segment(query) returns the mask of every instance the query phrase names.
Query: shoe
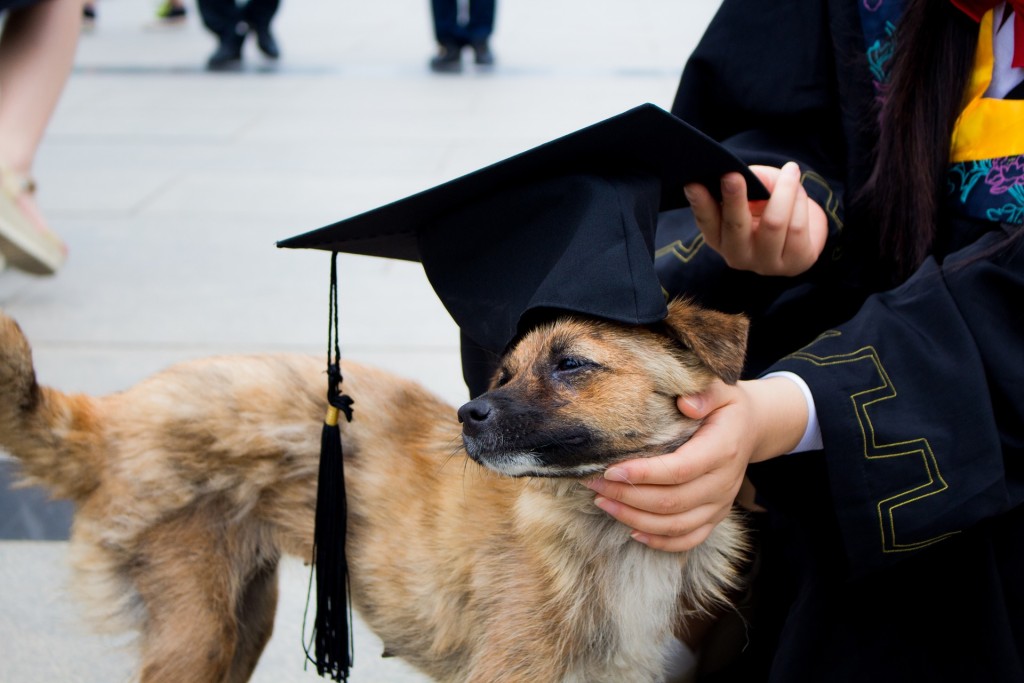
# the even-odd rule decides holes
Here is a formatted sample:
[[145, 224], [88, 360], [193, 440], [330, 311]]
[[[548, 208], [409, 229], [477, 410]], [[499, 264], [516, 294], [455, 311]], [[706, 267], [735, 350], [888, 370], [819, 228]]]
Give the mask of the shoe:
[[90, 32], [94, 30], [97, 16], [95, 7], [92, 3], [88, 3], [83, 6], [82, 15], [82, 22], [81, 26], [83, 31]]
[[279, 46], [270, 31], [268, 27], [255, 29], [257, 44], [261, 52], [269, 58], [274, 59], [279, 58], [280, 54]]
[[221, 36], [220, 42], [216, 50], [209, 58], [207, 64], [207, 71], [227, 71], [236, 70], [241, 67], [242, 55], [242, 49], [244, 42], [245, 34], [239, 34], [234, 29]]
[[495, 59], [487, 41], [482, 41], [478, 42], [474, 42], [471, 46], [474, 52], [475, 59], [474, 60], [476, 65], [483, 66], [491, 66], [495, 63]]
[[166, 0], [156, 9], [156, 19], [158, 23], [168, 25], [176, 25], [184, 22], [187, 16], [186, 7], [179, 5], [174, 5], [170, 0]]
[[453, 73], [462, 71], [461, 56], [461, 47], [454, 44], [441, 44], [438, 55], [432, 58], [430, 62], [430, 67], [432, 71], [440, 73]]
[[38, 227], [25, 213], [16, 201], [20, 195], [35, 192], [35, 183], [31, 179], [5, 168], [0, 168], [0, 252], [8, 266], [37, 275], [53, 275], [66, 261], [67, 249], [62, 240], [52, 231]]
[[186, 26], [187, 12], [185, 7], [179, 4], [173, 4], [171, 0], [164, 0], [157, 8], [153, 19], [144, 24], [144, 29], [149, 30], [158, 31], [168, 29], [176, 29]]

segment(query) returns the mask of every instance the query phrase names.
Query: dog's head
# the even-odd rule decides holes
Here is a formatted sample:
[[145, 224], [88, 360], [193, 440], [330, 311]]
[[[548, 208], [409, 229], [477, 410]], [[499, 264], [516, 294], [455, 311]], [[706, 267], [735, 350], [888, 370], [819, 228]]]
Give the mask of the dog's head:
[[671, 301], [667, 318], [656, 327], [632, 327], [614, 323], [569, 317], [532, 329], [505, 356], [488, 392], [460, 407], [464, 446], [472, 459], [494, 471], [512, 476], [587, 477], [604, 470], [610, 464], [628, 459], [668, 453], [689, 438], [698, 425], [678, 412], [676, 397], [700, 392], [716, 377], [733, 384], [742, 370], [748, 323], [743, 317], [707, 310], [682, 300]]

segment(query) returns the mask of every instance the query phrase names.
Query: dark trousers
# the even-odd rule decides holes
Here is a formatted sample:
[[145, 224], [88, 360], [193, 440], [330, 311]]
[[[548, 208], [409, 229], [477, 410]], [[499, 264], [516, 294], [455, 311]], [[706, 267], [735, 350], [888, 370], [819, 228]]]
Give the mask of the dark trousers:
[[280, 4], [280, 0], [250, 0], [241, 6], [237, 4], [235, 0], [198, 0], [197, 4], [204, 24], [210, 31], [219, 36], [234, 30], [240, 22], [244, 22], [251, 28], [258, 30], [269, 29], [270, 24]]
[[487, 41], [493, 31], [496, 0], [468, 0], [468, 21], [459, 22], [459, 0], [431, 0], [435, 34], [438, 43], [462, 46]]

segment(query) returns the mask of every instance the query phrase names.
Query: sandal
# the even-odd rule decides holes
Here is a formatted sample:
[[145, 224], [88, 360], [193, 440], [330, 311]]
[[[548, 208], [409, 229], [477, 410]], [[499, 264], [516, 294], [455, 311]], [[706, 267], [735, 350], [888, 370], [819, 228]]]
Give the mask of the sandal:
[[66, 260], [67, 250], [62, 240], [52, 231], [37, 227], [17, 203], [18, 197], [26, 193], [34, 193], [36, 188], [32, 179], [0, 166], [0, 250], [8, 266], [38, 275], [50, 275], [55, 273]]

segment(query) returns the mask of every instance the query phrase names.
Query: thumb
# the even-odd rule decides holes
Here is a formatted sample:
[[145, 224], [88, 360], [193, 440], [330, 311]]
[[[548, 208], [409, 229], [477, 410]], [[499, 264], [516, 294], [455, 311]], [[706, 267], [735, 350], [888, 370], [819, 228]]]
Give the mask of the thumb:
[[677, 406], [681, 413], [690, 418], [697, 419], [702, 419], [710, 412], [706, 409], [707, 403], [705, 397], [701, 394], [692, 394], [694, 395], [682, 396], [677, 397]]
[[717, 380], [701, 392], [677, 397], [677, 407], [685, 416], [694, 419], [702, 419], [727, 402], [720, 389], [722, 385], [721, 380]]

